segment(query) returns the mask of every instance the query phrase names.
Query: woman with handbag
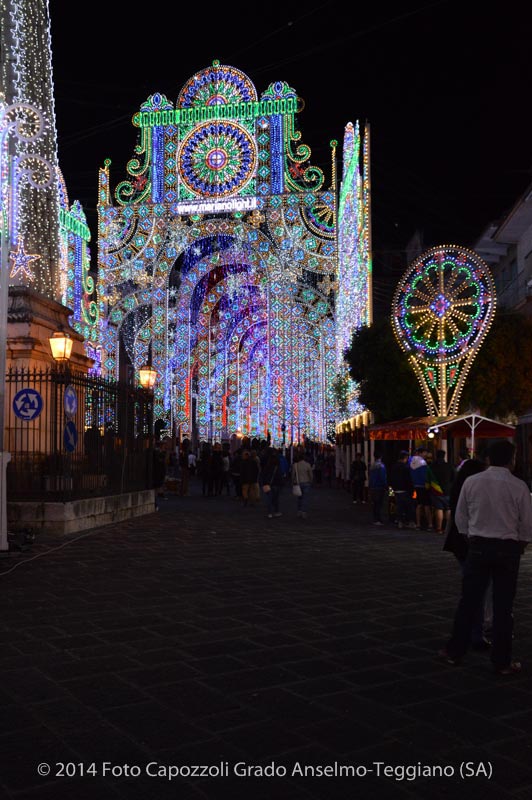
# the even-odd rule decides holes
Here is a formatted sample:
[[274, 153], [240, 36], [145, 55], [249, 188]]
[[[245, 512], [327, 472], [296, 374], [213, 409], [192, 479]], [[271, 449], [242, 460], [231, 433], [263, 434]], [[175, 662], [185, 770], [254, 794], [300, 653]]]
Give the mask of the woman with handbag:
[[313, 481], [313, 472], [311, 464], [307, 460], [304, 452], [297, 455], [291, 471], [292, 485], [293, 494], [297, 497], [297, 516], [303, 519], [307, 517], [309, 497]]
[[280, 496], [283, 484], [283, 478], [278, 451], [272, 448], [261, 471], [262, 483], [262, 488], [266, 503], [268, 518], [277, 517], [281, 516], [279, 505]]

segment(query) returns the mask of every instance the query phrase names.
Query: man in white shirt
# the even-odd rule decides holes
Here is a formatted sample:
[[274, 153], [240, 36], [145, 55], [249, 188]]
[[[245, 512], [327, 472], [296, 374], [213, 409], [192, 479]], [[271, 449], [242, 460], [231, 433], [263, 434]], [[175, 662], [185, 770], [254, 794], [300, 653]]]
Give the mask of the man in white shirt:
[[512, 474], [515, 463], [515, 445], [508, 440], [498, 440], [488, 450], [489, 467], [484, 471], [466, 478], [461, 490], [455, 514], [455, 522], [460, 533], [468, 536], [468, 551], [464, 568], [461, 597], [455, 615], [452, 635], [445, 648], [440, 653], [449, 663], [458, 664], [468, 649], [473, 618], [491, 579], [493, 583], [493, 642], [491, 658], [496, 674], [509, 675], [522, 671], [520, 662], [512, 661], [513, 609], [521, 555], [532, 538], [532, 507], [530, 491], [526, 483]]

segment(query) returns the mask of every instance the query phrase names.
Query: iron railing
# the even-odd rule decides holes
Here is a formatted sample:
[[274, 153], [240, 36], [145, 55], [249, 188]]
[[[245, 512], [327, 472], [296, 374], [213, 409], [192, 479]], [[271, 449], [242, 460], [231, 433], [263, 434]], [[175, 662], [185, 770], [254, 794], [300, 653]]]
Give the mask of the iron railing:
[[44, 501], [63, 501], [142, 490], [152, 487], [153, 395], [145, 390], [107, 379], [62, 369], [17, 369], [8, 370], [6, 381], [4, 448], [12, 456], [7, 469], [7, 501], [39, 500]]

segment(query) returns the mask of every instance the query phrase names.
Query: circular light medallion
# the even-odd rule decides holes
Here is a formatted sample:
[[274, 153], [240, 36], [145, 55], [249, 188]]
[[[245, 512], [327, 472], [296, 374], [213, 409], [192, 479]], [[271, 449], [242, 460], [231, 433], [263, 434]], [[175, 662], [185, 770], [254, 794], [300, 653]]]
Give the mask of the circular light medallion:
[[189, 190], [197, 195], [211, 197], [221, 197], [234, 194], [242, 190], [255, 174], [257, 159], [255, 142], [247, 130], [234, 122], [214, 122], [203, 124], [193, 129], [184, 140], [180, 151], [179, 166], [182, 179]]
[[491, 323], [495, 311], [496, 293], [494, 282], [488, 267], [476, 253], [460, 247], [450, 245], [433, 248], [422, 255], [412, 264], [397, 287], [393, 304], [393, 323], [395, 333], [404, 350], [415, 355], [423, 363], [443, 364], [455, 362], [478, 347]]

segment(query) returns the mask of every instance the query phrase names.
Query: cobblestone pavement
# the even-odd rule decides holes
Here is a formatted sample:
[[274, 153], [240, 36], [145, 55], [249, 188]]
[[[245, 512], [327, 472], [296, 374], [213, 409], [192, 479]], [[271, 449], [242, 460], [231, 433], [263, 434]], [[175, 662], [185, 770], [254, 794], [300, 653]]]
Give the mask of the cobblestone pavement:
[[503, 678], [493, 675], [487, 654], [471, 653], [460, 668], [441, 663], [435, 654], [447, 637], [459, 589], [459, 567], [435, 533], [372, 527], [368, 506], [355, 506], [343, 488], [315, 487], [308, 519], [299, 519], [289, 490], [282, 496], [282, 517], [268, 520], [263, 506], [245, 508], [233, 497], [201, 497], [194, 483], [191, 497], [162, 499], [158, 513], [69, 537], [39, 536], [30, 550], [1, 558], [0, 800], [112, 800], [145, 798], [191, 800], [333, 800], [337, 798], [499, 800], [532, 798], [532, 559], [528, 551], [523, 560], [516, 604], [515, 654], [525, 661], [522, 675]]

